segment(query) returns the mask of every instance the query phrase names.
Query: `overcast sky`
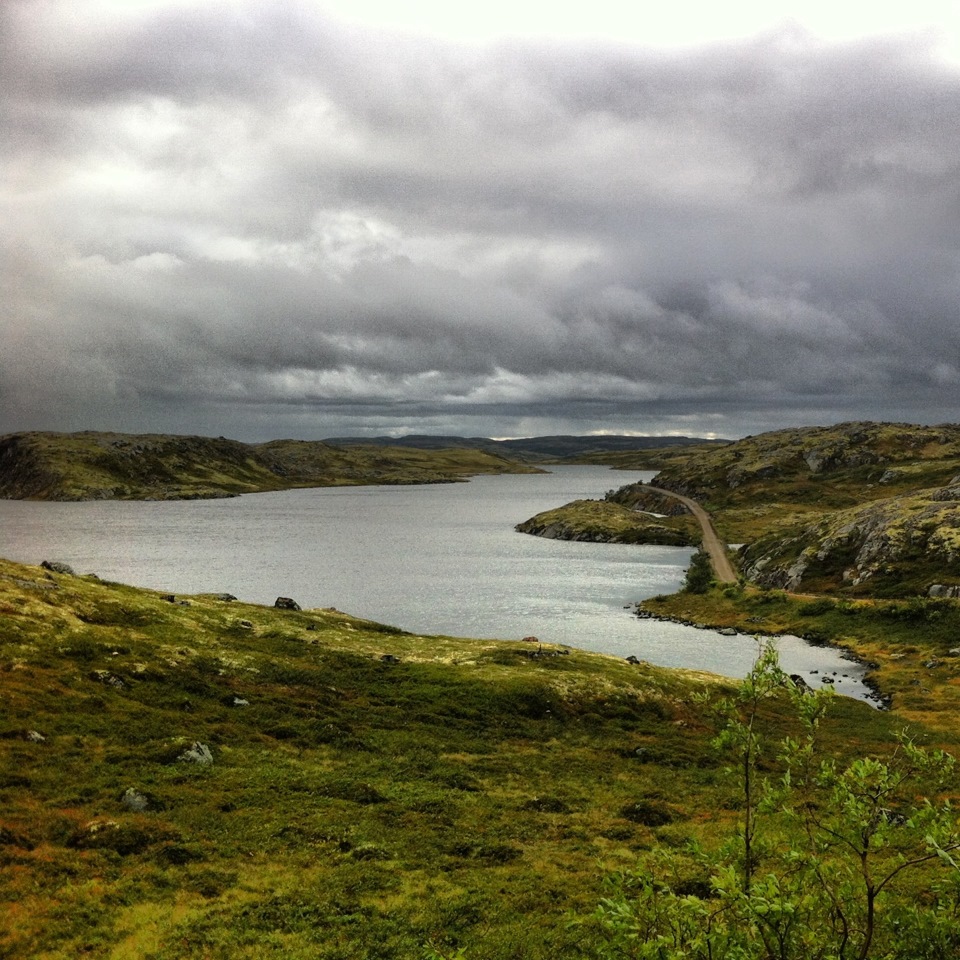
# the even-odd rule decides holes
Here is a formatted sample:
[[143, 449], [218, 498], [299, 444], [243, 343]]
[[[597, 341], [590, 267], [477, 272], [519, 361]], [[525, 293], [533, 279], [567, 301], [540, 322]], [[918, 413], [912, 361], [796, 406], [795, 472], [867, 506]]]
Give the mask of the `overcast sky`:
[[916, 0], [888, 14], [867, 3], [686, 3], [628, 4], [595, 0], [568, 14], [555, 2], [452, 4], [278, 0], [1, 0], [0, 22], [0, 433], [31, 429], [196, 433], [245, 439], [422, 433], [510, 436], [599, 432], [736, 437], [782, 426], [867, 418], [935, 423], [960, 420], [960, 6]]

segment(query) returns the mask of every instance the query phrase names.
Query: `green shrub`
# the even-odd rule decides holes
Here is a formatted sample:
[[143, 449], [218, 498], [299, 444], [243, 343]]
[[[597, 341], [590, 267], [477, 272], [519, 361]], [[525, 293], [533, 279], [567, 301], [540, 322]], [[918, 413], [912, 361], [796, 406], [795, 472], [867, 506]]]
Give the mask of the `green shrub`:
[[689, 593], [696, 594], [703, 594], [707, 592], [714, 581], [712, 565], [709, 555], [704, 550], [698, 550], [691, 558], [690, 564], [686, 572], [684, 590]]
[[805, 602], [799, 605], [797, 609], [798, 614], [805, 617], [810, 617], [819, 616], [833, 611], [836, 607], [836, 602], [830, 598], [825, 597], [821, 597], [814, 600]]
[[[762, 756], [771, 746], [759, 732], [763, 703], [783, 697], [783, 676], [773, 649], [767, 647], [736, 695], [722, 703], [723, 728], [715, 744], [730, 754], [740, 800], [738, 820], [724, 845], [709, 850], [691, 843], [674, 849], [663, 843], [642, 858], [639, 868], [610, 877], [610, 893], [595, 913], [605, 938], [596, 955], [603, 960], [706, 960], [731, 956], [743, 960], [803, 960], [807, 958], [911, 960], [955, 957], [960, 946], [960, 832], [950, 802], [925, 796], [955, 786], [954, 759], [942, 751], [921, 749], [903, 735], [898, 750], [886, 761], [867, 756], [842, 766], [822, 754], [817, 734], [830, 695], [788, 692], [804, 732], [802, 738], [784, 737], [777, 743], [784, 772], [777, 780], [763, 775]], [[922, 882], [920, 898], [900, 889], [910, 871], [929, 868], [939, 874]]]

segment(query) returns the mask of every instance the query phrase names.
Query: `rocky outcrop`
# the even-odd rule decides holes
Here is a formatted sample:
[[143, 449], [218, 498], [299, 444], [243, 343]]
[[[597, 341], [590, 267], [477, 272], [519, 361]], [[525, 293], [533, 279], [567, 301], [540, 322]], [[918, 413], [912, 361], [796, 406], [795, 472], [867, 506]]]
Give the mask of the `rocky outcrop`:
[[150, 796], [135, 788], [131, 787], [125, 790], [120, 799], [120, 802], [123, 807], [132, 812], [143, 812], [151, 808], [152, 805]]
[[214, 759], [210, 747], [203, 743], [198, 741], [194, 741], [181, 753], [177, 757], [178, 762], [190, 763], [202, 766], [208, 766], [214, 763]]
[[948, 485], [934, 491], [931, 495], [932, 500], [945, 502], [960, 501], [960, 474], [952, 479]]
[[934, 571], [960, 581], [960, 503], [950, 499], [938, 498], [929, 493], [908, 497], [897, 497], [834, 513], [788, 537], [762, 539], [741, 550], [741, 569], [746, 577], [763, 586], [792, 590], [822, 586], [826, 580], [837, 586], [856, 586], [884, 578], [893, 582], [899, 577], [904, 584], [919, 589], [916, 579]]
[[949, 586], [942, 584], [932, 584], [928, 590], [928, 596], [935, 598], [960, 598], [960, 585]]
[[652, 489], [644, 483], [636, 483], [624, 486], [615, 491], [608, 492], [605, 497], [605, 501], [626, 506], [633, 510], [658, 516], [682, 516], [689, 513], [685, 505], [674, 497], [662, 494]]

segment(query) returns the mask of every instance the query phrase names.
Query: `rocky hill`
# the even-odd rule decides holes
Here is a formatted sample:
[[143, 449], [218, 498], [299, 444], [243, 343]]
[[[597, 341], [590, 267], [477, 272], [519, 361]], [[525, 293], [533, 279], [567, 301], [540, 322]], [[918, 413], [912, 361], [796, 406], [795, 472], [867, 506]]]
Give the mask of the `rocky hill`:
[[694, 458], [669, 464], [656, 476], [655, 485], [678, 491], [715, 507], [742, 504], [766, 492], [775, 492], [778, 500], [834, 506], [851, 506], [866, 500], [947, 484], [960, 470], [960, 425], [925, 426], [887, 423], [852, 422], [825, 427], [792, 428], [750, 437], [712, 449], [699, 449]]
[[608, 458], [652, 451], [673, 450], [702, 445], [727, 444], [728, 440], [711, 440], [682, 436], [576, 435], [558, 435], [498, 440], [492, 438], [451, 436], [410, 435], [396, 438], [378, 437], [373, 439], [352, 437], [330, 438], [325, 442], [335, 446], [369, 445], [410, 447], [420, 449], [445, 449], [461, 447], [481, 450], [519, 460], [532, 462], [563, 459], [576, 459], [582, 462], [594, 462], [594, 457], [606, 463]]
[[210, 498], [298, 487], [358, 484], [394, 484], [450, 482], [485, 473], [528, 472], [532, 469], [493, 453], [465, 449], [429, 451], [368, 446], [342, 449], [320, 442], [282, 440], [261, 444], [248, 444], [223, 438], [85, 432], [68, 434], [35, 432], [0, 436], [0, 499], [66, 500], [119, 499], [157, 500]]
[[720, 449], [698, 451], [697, 456], [670, 464], [657, 475], [654, 484], [699, 499], [712, 513], [727, 541], [744, 543], [740, 560], [743, 575], [760, 585], [802, 591], [842, 590], [853, 593], [895, 596], [921, 593], [960, 594], [960, 427], [858, 422], [778, 431], [740, 440]]

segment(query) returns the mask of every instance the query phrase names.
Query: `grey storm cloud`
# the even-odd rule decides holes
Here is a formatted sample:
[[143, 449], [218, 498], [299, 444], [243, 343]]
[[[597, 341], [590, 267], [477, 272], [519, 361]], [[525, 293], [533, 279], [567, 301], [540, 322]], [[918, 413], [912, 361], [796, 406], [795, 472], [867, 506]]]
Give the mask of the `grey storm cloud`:
[[0, 356], [0, 430], [90, 428], [223, 433], [251, 439], [403, 430], [503, 434], [618, 430], [736, 435], [772, 426], [860, 417], [941, 421], [955, 419], [960, 369], [960, 73], [913, 37], [825, 45], [788, 26], [747, 40], [670, 53], [614, 44], [517, 41], [470, 46], [345, 26], [305, 2], [182, 5], [112, 21], [78, 6], [15, 0], [0, 10], [0, 240], [3, 350]]

